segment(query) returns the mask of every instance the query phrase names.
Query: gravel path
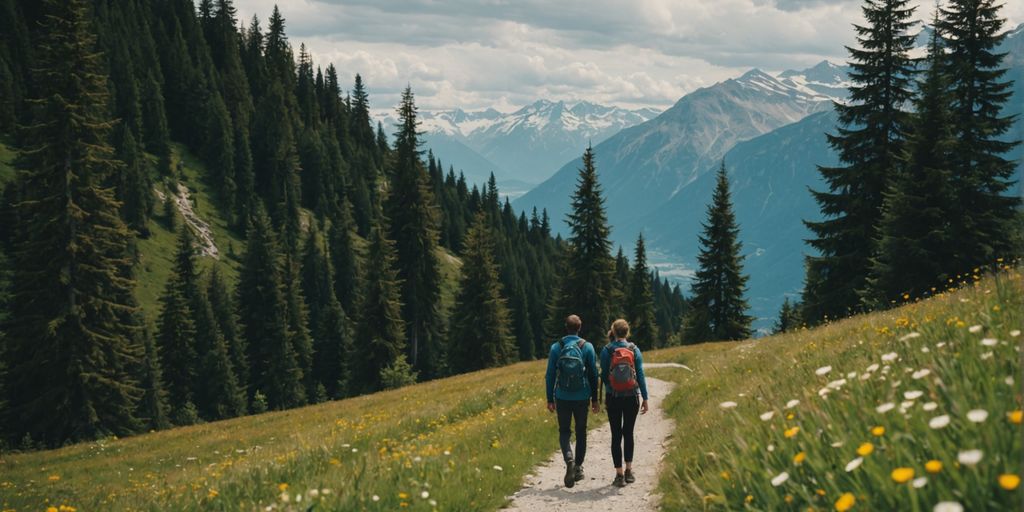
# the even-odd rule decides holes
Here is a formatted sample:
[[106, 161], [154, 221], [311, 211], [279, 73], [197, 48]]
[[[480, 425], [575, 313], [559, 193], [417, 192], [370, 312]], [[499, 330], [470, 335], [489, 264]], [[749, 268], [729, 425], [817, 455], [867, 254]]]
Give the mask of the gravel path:
[[[615, 473], [610, 451], [610, 428], [605, 411], [598, 413], [605, 421], [602, 426], [589, 432], [587, 454], [584, 466], [586, 478], [570, 489], [563, 486], [565, 468], [560, 451], [556, 451], [548, 461], [538, 466], [524, 480], [524, 486], [510, 498], [510, 506], [504, 510], [559, 512], [606, 510], [620, 510], [636, 512], [657, 510], [660, 497], [656, 492], [658, 470], [675, 423], [662, 413], [662, 401], [674, 387], [673, 383], [647, 377], [650, 411], [645, 415], [639, 416], [634, 431], [635, 447], [633, 471], [637, 481], [621, 489], [611, 486]], [[644, 365], [645, 369], [660, 367], [679, 367], [683, 365], [650, 363]], [[557, 430], [551, 428], [552, 443], [557, 445]]]

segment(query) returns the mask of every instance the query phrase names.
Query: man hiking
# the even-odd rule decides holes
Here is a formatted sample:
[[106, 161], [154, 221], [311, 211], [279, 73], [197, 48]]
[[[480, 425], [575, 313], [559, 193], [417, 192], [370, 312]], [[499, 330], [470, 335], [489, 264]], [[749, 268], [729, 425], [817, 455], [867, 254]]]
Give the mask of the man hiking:
[[[582, 465], [585, 459], [588, 409], [588, 398], [593, 412], [599, 412], [598, 391], [598, 373], [596, 367], [596, 355], [593, 345], [578, 336], [582, 324], [578, 315], [570, 315], [565, 319], [566, 336], [551, 346], [546, 376], [547, 407], [550, 412], [557, 412], [559, 431], [559, 441], [566, 467], [564, 483], [569, 489], [585, 477]], [[570, 444], [572, 431], [571, 424], [575, 420], [576, 446], [575, 457]]]

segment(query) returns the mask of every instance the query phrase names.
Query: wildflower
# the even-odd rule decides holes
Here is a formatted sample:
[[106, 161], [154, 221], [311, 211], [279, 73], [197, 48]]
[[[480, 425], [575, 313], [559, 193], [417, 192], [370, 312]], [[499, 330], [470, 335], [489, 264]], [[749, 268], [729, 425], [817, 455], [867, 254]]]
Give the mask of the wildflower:
[[1014, 377], [1012, 376], [1008, 376], [1004, 379], [1004, 383], [1009, 386], [1013, 386], [1015, 382]]
[[874, 450], [873, 444], [869, 442], [862, 443], [857, 449], [856, 453], [862, 457], [870, 455]]
[[493, 468], [494, 470], [499, 471], [503, 471], [503, 467], [499, 465], [494, 465]]
[[745, 502], [748, 503], [748, 504], [753, 502], [754, 498], [752, 495], [747, 495], [745, 499]]
[[282, 492], [279, 496], [279, 500], [285, 503], [287, 503], [290, 501], [290, 497], [289, 493], [285, 492]]
[[932, 411], [938, 408], [938, 404], [934, 402], [928, 402], [924, 404], [923, 404], [922, 408], [926, 411]]
[[720, 403], [720, 407], [723, 409], [728, 409], [737, 407], [737, 403], [732, 401], [728, 401]]
[[399, 498], [403, 500], [408, 499], [409, 495], [405, 492], [399, 492], [398, 495]]
[[926, 368], [914, 372], [911, 377], [916, 380], [920, 379], [929, 375], [932, 372], [928, 369]]
[[47, 512], [59, 512], [58, 508], [52, 506], [47, 508]]
[[990, 359], [994, 356], [993, 352], [990, 351], [985, 353], [981, 354], [980, 359], [982, 360], [986, 360]]
[[855, 496], [851, 493], [848, 492], [841, 495], [839, 499], [834, 504], [836, 511], [841, 512], [845, 512], [851, 509], [854, 505], [856, 501]]
[[220, 494], [214, 489], [209, 489], [208, 494], [208, 498], [211, 499], [215, 498]]
[[372, 501], [377, 502], [381, 501], [380, 500], [380, 497], [376, 494], [371, 497]]
[[902, 342], [917, 338], [921, 336], [921, 334], [917, 332], [913, 332], [905, 335], [898, 340]]
[[994, 338], [985, 338], [980, 341], [983, 346], [990, 347], [994, 346], [998, 344], [998, 340]]
[[945, 428], [950, 422], [950, 417], [947, 415], [942, 415], [933, 418], [929, 420], [929, 427], [933, 429], [938, 429]]
[[880, 365], [877, 363], [873, 363], [875, 364], [872, 364], [866, 368], [866, 372], [873, 372], [878, 370]]
[[278, 486], [278, 488], [280, 492], [284, 492], [288, 489], [289, 485], [290, 484], [284, 483], [280, 483]]
[[934, 459], [926, 462], [925, 464], [925, 468], [928, 473], [936, 474], [942, 471], [943, 465], [941, 461], [935, 460]]
[[315, 498], [319, 496], [320, 492], [318, 489], [312, 489], [309, 491], [309, 495], [311, 498]]
[[773, 444], [769, 444], [766, 448], [768, 452], [774, 452], [775, 448], [775, 445]]
[[1021, 331], [1016, 329], [1010, 331], [1009, 334], [1012, 337], [1016, 337], [1020, 336], [1021, 332]]
[[884, 435], [885, 431], [885, 427], [883, 426], [876, 426], [871, 429], [871, 434], [877, 437]]
[[789, 476], [788, 472], [783, 472], [771, 479], [771, 484], [776, 487], [780, 486], [788, 480]]
[[834, 448], [838, 448], [843, 446], [845, 443], [841, 441], [836, 441], [838, 442], [832, 442], [830, 446]]
[[420, 495], [422, 499], [426, 499], [429, 498], [430, 495], [428, 491], [424, 490], [425, 491], [422, 491]]
[[998, 482], [1001, 488], [1008, 491], [1013, 491], [1019, 486], [1020, 482], [1020, 477], [1015, 474], [1001, 474], [998, 478]]
[[337, 458], [333, 458], [329, 461], [331, 465], [335, 465], [336, 466], [341, 464], [341, 461]]
[[1020, 410], [1015, 410], [1007, 413], [1007, 417], [1010, 422], [1014, 424], [1022, 424], [1022, 417], [1024, 417], [1024, 413]]
[[725, 480], [729, 480], [730, 478], [730, 473], [727, 471], [722, 471], [720, 474], [721, 477]]
[[786, 419], [788, 420], [792, 420], [795, 416], [795, 414], [791, 412], [786, 415]]
[[788, 494], [784, 496], [784, 499], [785, 503], [790, 504], [792, 503], [794, 499], [792, 495]]
[[933, 512], [963, 512], [964, 509], [960, 503], [952, 501], [944, 501], [936, 504], [933, 509]]
[[775, 413], [774, 411], [770, 411], [763, 413], [759, 416], [762, 421], [768, 421], [772, 419]]
[[845, 467], [845, 472], [850, 472], [858, 468], [864, 461], [863, 457], [857, 457], [849, 462]]
[[825, 366], [819, 368], [815, 371], [816, 375], [821, 376], [828, 374], [832, 369], [832, 366]]
[[984, 328], [980, 325], [974, 325], [970, 327], [969, 326], [968, 330], [970, 333], [975, 334], [982, 331], [981, 330]]
[[981, 409], [976, 409], [968, 412], [967, 417], [971, 422], [978, 423], [982, 423], [986, 420], [988, 416], [988, 411]]
[[802, 464], [805, 461], [806, 457], [806, 453], [802, 451], [797, 454], [793, 457], [793, 462], [798, 465]]
[[785, 407], [786, 409], [790, 409], [797, 406], [801, 402], [798, 400], [795, 399], [788, 401]]
[[784, 436], [787, 438], [791, 438], [795, 436], [800, 431], [800, 427], [799, 426], [795, 426], [791, 428], [784, 431]]
[[815, 491], [819, 496], [825, 496], [826, 494], [826, 493], [822, 488], [821, 490], [820, 488]]
[[52, 482], [59, 481], [61, 477], [59, 475], [53, 474], [55, 475], [50, 475], [48, 478], [48, 480]]
[[983, 451], [976, 449], [971, 449], [973, 450], [962, 451], [958, 453], [958, 462], [963, 465], [970, 466], [974, 466], [983, 459]]
[[884, 362], [890, 362], [894, 361], [898, 358], [898, 354], [895, 352], [891, 352], [881, 356], [881, 360]]
[[918, 390], [913, 390], [904, 392], [904, 397], [908, 400], [915, 400], [923, 396], [923, 392]]
[[914, 477], [914, 471], [912, 468], [904, 467], [898, 467], [891, 472], [891, 477], [893, 481], [900, 484], [905, 483]]
[[827, 384], [827, 388], [837, 390], [847, 383], [847, 379], [841, 379], [832, 381]]
[[916, 478], [911, 482], [912, 487], [916, 489], [924, 487], [928, 483], [928, 478], [924, 476]]

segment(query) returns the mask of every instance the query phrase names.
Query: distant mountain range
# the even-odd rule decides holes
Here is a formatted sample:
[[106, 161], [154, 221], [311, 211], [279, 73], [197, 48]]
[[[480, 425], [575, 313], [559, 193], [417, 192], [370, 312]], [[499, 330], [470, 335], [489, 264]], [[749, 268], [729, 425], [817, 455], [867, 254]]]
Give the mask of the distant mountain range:
[[[495, 175], [503, 192], [515, 197], [550, 177], [553, 171], [578, 154], [589, 143], [597, 144], [625, 128], [642, 123], [657, 116], [659, 111], [649, 108], [634, 110], [605, 106], [584, 101], [574, 102], [539, 100], [514, 112], [506, 114], [493, 109], [467, 112], [459, 109], [443, 111], [421, 111], [419, 116], [424, 134], [424, 147], [432, 150], [447, 167], [449, 162], [457, 169], [464, 170], [470, 182], [483, 183], [492, 171]], [[392, 113], [380, 118], [387, 126], [396, 123]]]

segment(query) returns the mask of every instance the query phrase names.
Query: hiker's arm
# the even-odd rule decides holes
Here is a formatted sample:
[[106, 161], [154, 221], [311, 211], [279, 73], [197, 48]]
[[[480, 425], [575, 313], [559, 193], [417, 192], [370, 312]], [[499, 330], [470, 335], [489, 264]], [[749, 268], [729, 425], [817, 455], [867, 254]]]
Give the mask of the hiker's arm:
[[558, 355], [555, 349], [553, 347], [549, 355], [549, 357], [546, 374], [546, 395], [548, 404], [554, 404], [554, 394], [556, 371], [556, 367]]
[[601, 368], [600, 373], [600, 380], [603, 385], [609, 385], [609, 373], [610, 357], [607, 344], [602, 350], [600, 357], [600, 364]]
[[645, 402], [648, 400], [648, 393], [643, 366], [642, 355], [640, 349], [636, 346], [635, 351], [636, 358], [635, 363], [638, 381], [642, 397]]
[[591, 345], [589, 350], [586, 355], [589, 360], [587, 363], [587, 370], [588, 368], [587, 377], [590, 385], [591, 397], [591, 403], [596, 404], [599, 398], [598, 393], [599, 393], [598, 382], [598, 373], [596, 369], [596, 355], [593, 346]]

